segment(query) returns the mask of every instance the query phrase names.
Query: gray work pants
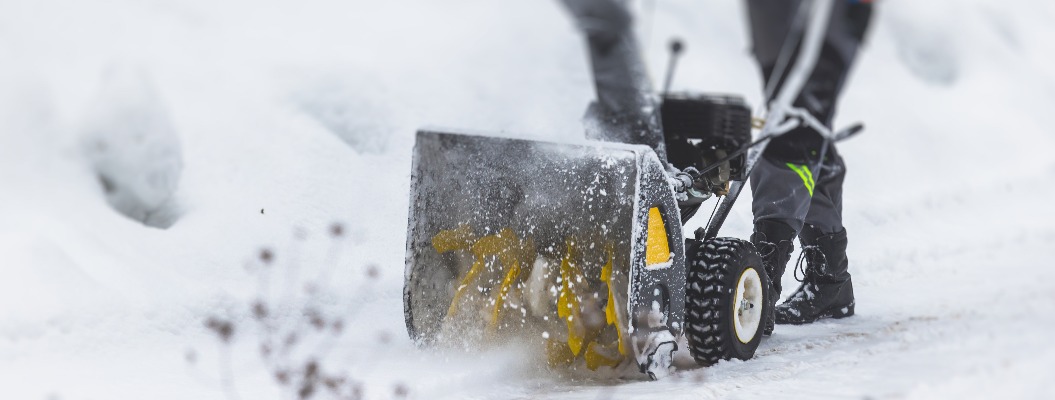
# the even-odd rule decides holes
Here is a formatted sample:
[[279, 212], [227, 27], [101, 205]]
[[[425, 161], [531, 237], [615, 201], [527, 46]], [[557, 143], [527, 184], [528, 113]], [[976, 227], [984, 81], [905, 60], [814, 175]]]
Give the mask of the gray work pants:
[[[771, 141], [764, 155], [750, 177], [753, 199], [752, 207], [755, 221], [772, 220], [784, 223], [799, 233], [804, 223], [814, 225], [826, 234], [842, 231], [842, 189], [846, 168], [834, 145], [830, 143], [825, 158], [818, 171], [818, 159], [823, 140], [818, 133], [808, 128], [798, 128]], [[871, 18], [870, 2], [836, 0], [817, 65], [794, 104], [804, 108], [830, 128], [835, 112], [836, 104]], [[767, 86], [776, 89], [766, 92], [770, 101], [776, 96], [788, 70], [795, 60], [798, 42], [785, 46], [785, 40], [801, 40], [805, 24], [795, 20], [803, 0], [746, 0], [754, 53]], [[782, 61], [788, 63], [784, 69], [780, 67]], [[781, 51], [791, 51], [789, 58]]]
[[767, 157], [762, 157], [752, 173], [750, 180], [753, 196], [752, 207], [755, 221], [764, 220], [773, 220], [781, 222], [789, 226], [797, 232], [801, 231], [804, 223], [815, 226], [825, 233], [834, 233], [842, 230], [842, 188], [846, 170], [841, 156], [835, 155], [828, 158], [821, 171], [815, 171], [815, 166], [777, 160]]

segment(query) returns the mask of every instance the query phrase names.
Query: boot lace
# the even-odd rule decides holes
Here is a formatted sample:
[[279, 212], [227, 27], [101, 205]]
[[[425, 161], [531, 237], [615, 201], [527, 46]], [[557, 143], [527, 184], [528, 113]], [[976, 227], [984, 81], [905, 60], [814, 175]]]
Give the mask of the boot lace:
[[[820, 269], [822, 265], [826, 265], [827, 261], [826, 256], [818, 245], [804, 245], [799, 255], [794, 272], [795, 280], [801, 283], [805, 282], [818, 273], [817, 269]], [[810, 261], [818, 266], [814, 268], [809, 268]]]
[[776, 244], [771, 242], [765, 241], [759, 241], [757, 244], [759, 255], [764, 258], [768, 257], [773, 254], [776, 250]]
[[772, 267], [768, 261], [770, 257], [777, 249], [777, 244], [766, 240], [758, 240], [755, 244], [757, 250], [763, 261], [763, 265], [764, 269], [768, 272], [772, 272]]

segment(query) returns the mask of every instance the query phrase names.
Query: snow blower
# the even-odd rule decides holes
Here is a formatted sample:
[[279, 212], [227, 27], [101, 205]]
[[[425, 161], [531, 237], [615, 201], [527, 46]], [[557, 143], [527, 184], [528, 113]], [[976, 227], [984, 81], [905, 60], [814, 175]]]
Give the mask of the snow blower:
[[[534, 346], [550, 365], [583, 365], [588, 368], [631, 366], [655, 380], [669, 374], [678, 337], [684, 335], [693, 358], [701, 365], [711, 365], [727, 358], [751, 359], [762, 338], [764, 312], [769, 312], [769, 282], [757, 252], [749, 241], [716, 236], [767, 141], [802, 124], [818, 125], [827, 140], [838, 140], [860, 129], [833, 134], [792, 104], [814, 64], [826, 18], [811, 18], [801, 51], [784, 87], [770, 107], [758, 139], [753, 141], [751, 110], [740, 97], [664, 92], [657, 114], [662, 123], [661, 140], [625, 134], [652, 124], [646, 118], [612, 127], [605, 113], [604, 96], [588, 110], [587, 136], [595, 140], [576, 143], [555, 143], [477, 135], [445, 130], [419, 130], [413, 154], [404, 295], [406, 322], [410, 336], [423, 345], [475, 347], [489, 343]], [[706, 199], [724, 196], [708, 224], [691, 239], [684, 238], [682, 225]], [[601, 73], [598, 57], [639, 57], [631, 48], [594, 56], [594, 74], [601, 92], [601, 76], [641, 78], [632, 70]], [[814, 14], [826, 15], [831, 0], [816, 0]], [[682, 46], [672, 45], [674, 61]], [[613, 65], [636, 65], [623, 59]], [[631, 40], [615, 40], [622, 46]]]

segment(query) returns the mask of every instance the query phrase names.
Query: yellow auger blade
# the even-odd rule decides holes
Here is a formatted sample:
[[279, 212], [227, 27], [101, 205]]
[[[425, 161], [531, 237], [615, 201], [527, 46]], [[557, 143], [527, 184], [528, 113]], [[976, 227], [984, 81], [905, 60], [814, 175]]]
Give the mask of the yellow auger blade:
[[575, 283], [584, 284], [583, 274], [572, 260], [576, 252], [574, 241], [570, 239], [567, 242], [567, 251], [562, 260], [560, 268], [562, 281], [558, 301], [558, 316], [566, 321], [568, 329], [568, 345], [574, 355], [580, 355], [584, 343], [586, 334], [585, 327], [582, 323], [580, 299], [575, 289]]
[[477, 241], [469, 225], [463, 224], [457, 228], [452, 230], [444, 230], [434, 235], [431, 241], [433, 246], [438, 253], [442, 254], [451, 251], [468, 249]]
[[626, 354], [626, 348], [624, 345], [624, 336], [623, 327], [620, 325], [616, 308], [616, 302], [612, 286], [613, 250], [611, 245], [606, 246], [607, 260], [606, 264], [602, 267], [601, 278], [605, 283], [608, 289], [608, 300], [605, 308], [606, 322], [609, 326], [614, 326], [617, 333], [617, 345], [619, 354], [625, 356]]
[[525, 266], [531, 266], [537, 256], [534, 242], [529, 238], [522, 240], [518, 240], [513, 232], [508, 229], [503, 229], [501, 235], [512, 235], [512, 242], [516, 244], [514, 248], [503, 249], [500, 254], [500, 260], [504, 260], [503, 265], [507, 270], [506, 274], [497, 291], [497, 295], [494, 298], [490, 324], [488, 327], [488, 333], [493, 334], [497, 329], [501, 314], [502, 307], [504, 307], [509, 296], [510, 291], [514, 286], [524, 270]]
[[461, 281], [453, 297], [448, 309], [447, 318], [450, 318], [457, 314], [458, 310], [458, 305], [465, 291], [481, 272], [485, 265], [485, 260], [482, 258], [477, 258], [472, 265], [466, 275]]
[[571, 351], [566, 343], [549, 337], [546, 341], [546, 352], [548, 364], [553, 367], [571, 364], [575, 360], [575, 356]]
[[612, 292], [610, 281], [612, 273], [612, 261], [610, 255], [608, 260], [601, 270], [601, 280], [605, 282], [608, 287], [608, 300], [605, 308], [606, 322], [609, 325], [617, 323], [616, 307]]
[[509, 251], [517, 248], [517, 239], [515, 233], [510, 229], [506, 228], [501, 230], [498, 234], [486, 236], [480, 239], [473, 244], [471, 250], [477, 258], [482, 258], [488, 256], [498, 256], [501, 262], [506, 263], [510, 263], [514, 260], [516, 256], [515, 252]]
[[[442, 230], [432, 237], [432, 244], [436, 251], [441, 254], [452, 251], [468, 249], [471, 248], [476, 239], [469, 225], [463, 224], [457, 228], [452, 230]], [[480, 273], [484, 267], [484, 259], [478, 257], [471, 266], [466, 274], [461, 280], [456, 290], [447, 312], [447, 318], [451, 317], [457, 313], [457, 306], [464, 292]]]
[[[623, 358], [622, 350], [618, 342], [607, 345], [602, 345], [596, 342], [591, 342], [587, 347], [584, 357], [587, 367], [591, 370], [595, 370], [601, 366], [605, 366], [613, 368], [619, 365]], [[620, 347], [618, 350], [614, 347]]]
[[488, 326], [488, 333], [492, 334], [497, 330], [500, 314], [503, 307], [508, 296], [508, 292], [515, 282], [520, 273], [521, 269], [519, 262], [514, 262], [513, 266], [509, 269], [498, 290], [498, 294], [495, 298], [494, 304], [492, 310], [491, 320]]
[[[472, 243], [470, 248], [474, 256], [474, 262], [459, 284], [448, 308], [447, 319], [452, 317], [458, 313], [458, 306], [465, 292], [478, 277], [486, 266], [486, 258], [496, 254], [502, 264], [510, 265], [515, 260], [515, 256], [510, 251], [516, 244], [515, 234], [510, 229], [503, 229], [499, 234], [486, 236]], [[438, 250], [441, 246], [446, 249], [452, 248], [457, 245], [462, 245], [464, 240], [471, 239], [471, 232], [467, 225], [463, 225], [456, 230], [440, 232], [433, 240], [433, 244]], [[464, 228], [466, 230], [458, 232]], [[470, 232], [467, 236], [465, 232]]]
[[498, 234], [487, 236], [475, 241], [468, 225], [463, 225], [456, 229], [442, 231], [433, 238], [433, 245], [439, 252], [470, 249], [474, 255], [474, 262], [458, 286], [448, 309], [447, 318], [451, 318], [458, 313], [459, 304], [466, 291], [478, 278], [486, 266], [487, 257], [496, 256], [505, 274], [503, 281], [493, 293], [491, 316], [487, 329], [489, 334], [494, 333], [497, 329], [502, 308], [504, 307], [510, 291], [521, 274], [524, 264], [533, 262], [535, 255], [534, 243], [530, 240], [520, 240], [512, 230], [507, 228], [501, 230]]

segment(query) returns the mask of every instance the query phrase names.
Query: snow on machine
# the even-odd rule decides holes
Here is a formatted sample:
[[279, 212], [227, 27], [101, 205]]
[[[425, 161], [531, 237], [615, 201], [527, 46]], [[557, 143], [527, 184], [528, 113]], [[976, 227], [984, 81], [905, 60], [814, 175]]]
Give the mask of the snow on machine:
[[[705, 367], [727, 358], [751, 359], [763, 336], [764, 316], [772, 306], [768, 277], [757, 252], [749, 241], [716, 236], [768, 140], [804, 123], [815, 126], [829, 140], [838, 140], [860, 131], [860, 127], [834, 134], [791, 103], [814, 65], [826, 18], [811, 18], [798, 56], [779, 95], [769, 106], [766, 120], [758, 120], [759, 136], [753, 142], [751, 110], [740, 97], [664, 92], [657, 113], [662, 125], [659, 138], [626, 134], [649, 127], [650, 120], [620, 121], [609, 114], [605, 100], [634, 104], [642, 99], [606, 95], [604, 78], [641, 79], [630, 61], [603, 65], [604, 57], [640, 59], [634, 49], [592, 56], [600, 99], [587, 112], [587, 142], [556, 143], [470, 134], [445, 130], [419, 130], [413, 155], [404, 294], [405, 316], [410, 337], [425, 345], [455, 345], [471, 349], [481, 345], [511, 343], [534, 347], [552, 365], [583, 365], [590, 369], [630, 366], [654, 379], [669, 375], [678, 337], [684, 336], [693, 359]], [[691, 238], [684, 237], [682, 224], [709, 198], [723, 197], [706, 225]], [[823, 13], [831, 0], [815, 0], [813, 13]], [[615, 74], [597, 71], [612, 66], [631, 65]], [[619, 46], [633, 42], [617, 39]]]

